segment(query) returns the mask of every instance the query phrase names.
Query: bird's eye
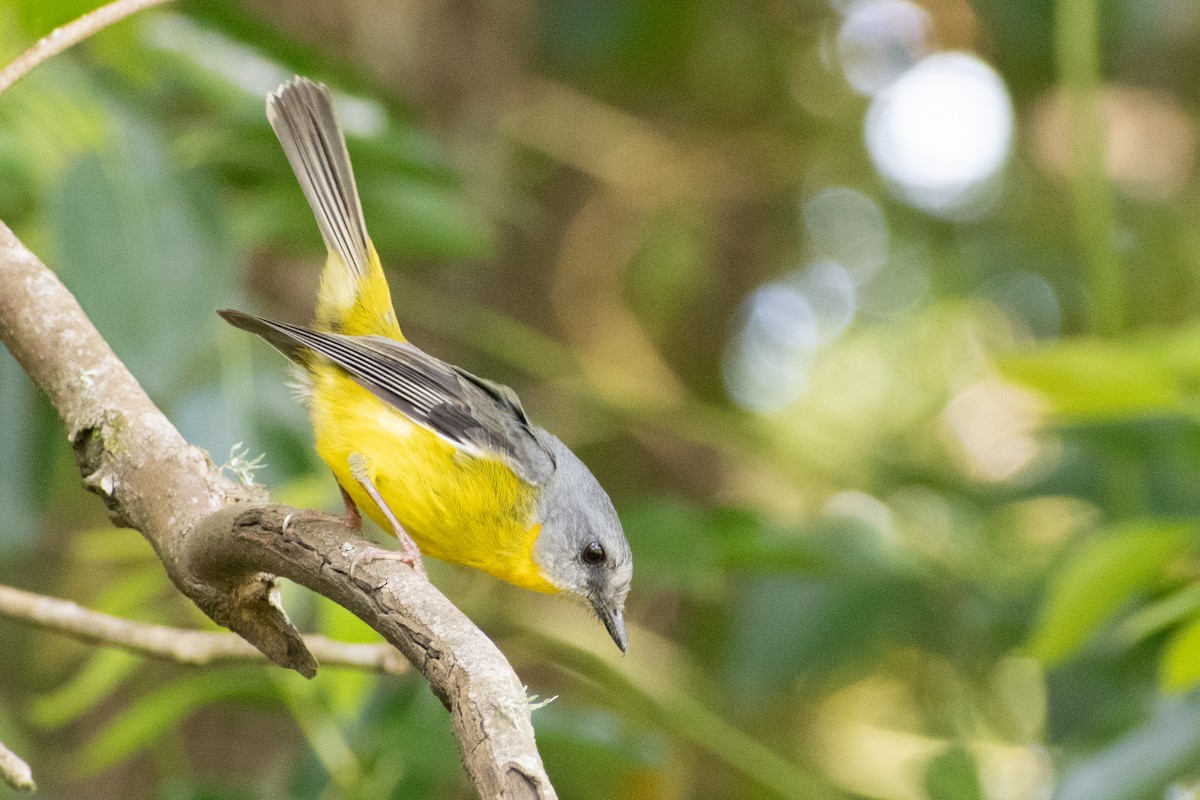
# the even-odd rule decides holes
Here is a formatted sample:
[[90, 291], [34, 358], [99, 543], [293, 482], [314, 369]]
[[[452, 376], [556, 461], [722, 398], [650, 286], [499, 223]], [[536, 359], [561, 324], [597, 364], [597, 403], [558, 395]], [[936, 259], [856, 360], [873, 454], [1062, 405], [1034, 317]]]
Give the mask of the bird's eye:
[[596, 565], [602, 563], [605, 559], [605, 552], [602, 546], [597, 542], [593, 541], [584, 546], [582, 553], [582, 558], [584, 562], [590, 565]]

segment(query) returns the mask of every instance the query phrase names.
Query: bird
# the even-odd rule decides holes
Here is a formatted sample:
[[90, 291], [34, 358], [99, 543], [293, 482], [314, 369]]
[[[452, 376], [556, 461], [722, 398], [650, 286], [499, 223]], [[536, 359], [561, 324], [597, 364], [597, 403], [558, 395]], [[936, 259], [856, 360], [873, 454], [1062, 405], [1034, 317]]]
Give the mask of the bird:
[[297, 76], [267, 95], [266, 114], [315, 218], [328, 252], [321, 275], [313, 323], [308, 328], [226, 308], [216, 312], [234, 326], [258, 335], [300, 367], [317, 452], [334, 474], [344, 500], [346, 525], [356, 529], [361, 523], [360, 510], [400, 541], [400, 550], [374, 549], [369, 558], [396, 558], [422, 571], [421, 554], [481, 570], [519, 587], [583, 601], [593, 611], [623, 654], [628, 644], [623, 608], [632, 582], [632, 553], [611, 499], [586, 465], [557, 437], [530, 421], [515, 391], [426, 353], [404, 338], [380, 259], [367, 231], [350, 159], [327, 85]]

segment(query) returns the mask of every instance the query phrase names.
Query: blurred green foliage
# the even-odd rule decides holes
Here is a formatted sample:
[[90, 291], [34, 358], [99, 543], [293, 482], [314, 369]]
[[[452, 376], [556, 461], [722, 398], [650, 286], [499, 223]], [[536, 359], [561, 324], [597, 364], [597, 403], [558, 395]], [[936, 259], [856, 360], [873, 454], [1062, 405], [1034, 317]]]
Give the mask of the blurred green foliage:
[[[533, 714], [543, 755], [561, 798], [803, 798], [1135, 800], [1194, 796], [1200, 783], [1199, 417], [1200, 184], [1195, 171], [1200, 85], [1200, 13], [1186, 4], [1075, 0], [757, 3], [569, 0], [487, 6], [191, 0], [126, 21], [36, 70], [0, 98], [0, 216], [61, 275], [115, 349], [184, 434], [223, 462], [239, 445], [266, 458], [256, 476], [283, 502], [336, 509], [338, 500], [275, 354], [222, 325], [212, 310], [229, 304], [306, 322], [322, 255], [318, 233], [263, 115], [263, 94], [295, 72], [335, 87], [370, 228], [390, 273], [405, 332], [436, 354], [517, 387], [534, 416], [574, 446], [612, 493], [636, 555], [629, 656], [620, 659], [582, 611], [434, 563], [432, 578], [495, 638], [535, 695], [558, 698]], [[191, 669], [79, 644], [0, 619], [0, 738], [31, 761], [46, 798], [448, 798], [469, 796], [445, 712], [421, 681], [326, 668], [311, 683], [266, 667]], [[59, 423], [8, 356], [0, 353], [1, 581], [129, 618], [192, 627], [210, 625], [173, 590], [138, 533], [110, 528], [97, 501], [83, 493]], [[978, 196], [941, 208], [885, 170], [869, 143], [891, 80], [935, 51], [972, 51], [1002, 77], [1017, 133]], [[0, 7], [0, 55], [6, 60], [92, 3], [15, 0]], [[347, 641], [376, 639], [348, 612], [291, 586], [284, 603], [305, 628]]]

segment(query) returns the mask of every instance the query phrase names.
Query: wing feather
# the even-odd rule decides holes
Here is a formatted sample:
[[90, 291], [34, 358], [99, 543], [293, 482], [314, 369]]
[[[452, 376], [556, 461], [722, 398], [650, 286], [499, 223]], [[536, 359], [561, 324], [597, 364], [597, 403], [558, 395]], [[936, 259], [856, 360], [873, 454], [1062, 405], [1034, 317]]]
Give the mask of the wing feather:
[[501, 459], [532, 484], [542, 484], [554, 471], [555, 463], [550, 451], [539, 439], [515, 393], [508, 387], [488, 381], [442, 361], [407, 343], [380, 336], [352, 336], [323, 332], [240, 313], [223, 311], [221, 315], [235, 324], [259, 334], [295, 361], [301, 355], [291, 343], [321, 356], [345, 370], [350, 377], [410, 419], [476, 455], [490, 455]]

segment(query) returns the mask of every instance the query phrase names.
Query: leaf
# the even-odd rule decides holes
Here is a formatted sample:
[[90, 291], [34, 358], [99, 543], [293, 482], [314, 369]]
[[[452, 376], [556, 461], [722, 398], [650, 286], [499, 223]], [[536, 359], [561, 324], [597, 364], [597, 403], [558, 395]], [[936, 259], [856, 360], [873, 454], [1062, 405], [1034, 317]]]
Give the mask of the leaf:
[[[22, 463], [33, 460], [35, 452], [36, 432], [34, 427], [33, 396], [29, 382], [13, 358], [5, 351], [0, 353], [0, 408], [4, 409], [5, 421], [0, 427], [0, 452]], [[0, 530], [0, 554], [28, 543], [36, 530], [36, 498], [33, 474], [27, 469], [9, 469], [0, 485], [0, 519], [5, 520]]]
[[926, 766], [924, 777], [924, 784], [929, 800], [982, 800], [983, 794], [980, 784], [975, 760], [969, 752], [960, 746], [953, 746], [930, 760]]
[[[559, 793], [562, 797], [612, 797], [633, 796], [620, 790], [633, 783], [636, 775], [646, 776], [662, 768], [669, 752], [664, 735], [637, 725], [607, 710], [575, 708], [563, 702], [551, 704], [534, 716], [539, 749]], [[643, 792], [642, 796], [658, 796], [658, 793]]]
[[1176, 625], [1200, 610], [1200, 582], [1196, 582], [1182, 588], [1140, 608], [1121, 623], [1119, 630], [1120, 637], [1131, 644], [1135, 644]]
[[389, 684], [394, 688], [365, 709], [355, 745], [363, 764], [362, 797], [388, 797], [394, 799], [452, 797], [458, 794], [451, 789], [461, 770], [459, 750], [446, 719], [445, 710], [422, 679], [413, 678]]
[[1053, 796], [1055, 800], [1135, 800], [1140, 798], [1163, 797], [1166, 789], [1172, 782], [1192, 772], [1200, 762], [1200, 725], [1195, 724], [1200, 712], [1200, 694], [1191, 694], [1184, 697], [1166, 699], [1160, 702], [1147, 722], [1127, 733], [1110, 745], [1097, 751], [1065, 774]]
[[1111, 534], [1086, 541], [1052, 581], [1037, 624], [1028, 645], [1032, 655], [1047, 664], [1059, 663], [1077, 651], [1103, 622], [1138, 592], [1155, 585], [1168, 561], [1191, 549], [1195, 536], [1195, 525], [1145, 521]]
[[[357, 715], [365, 703], [368, 694], [378, 681], [376, 676], [364, 670], [332, 668], [325, 666], [313, 682], [313, 686], [324, 692], [325, 703], [341, 720], [346, 721]], [[382, 637], [358, 617], [340, 605], [322, 596], [313, 598], [319, 630], [327, 636], [338, 641], [362, 643], [382, 643]]]
[[138, 751], [151, 746], [193, 712], [209, 704], [225, 699], [273, 700], [278, 698], [278, 692], [261, 670], [240, 671], [209, 672], [175, 681], [153, 692], [142, 696], [105, 726], [98, 730], [78, 754], [78, 766], [86, 774], [92, 774], [116, 764]]
[[1004, 376], [1041, 393], [1061, 414], [1082, 419], [1105, 419], [1161, 413], [1194, 414], [1200, 377], [1200, 325], [1187, 325], [1166, 333], [1154, 333], [1123, 341], [1085, 339], [1063, 342], [1030, 353], [1002, 358], [998, 363]]
[[360, 182], [364, 212], [369, 219], [380, 220], [371, 229], [376, 246], [383, 252], [397, 252], [424, 258], [484, 258], [492, 250], [493, 245], [486, 230], [466, 203], [460, 191], [423, 180], [397, 175], [394, 166], [392, 170], [367, 170]]
[[126, 651], [115, 649], [102, 649], [94, 652], [84, 665], [66, 682], [52, 692], [35, 697], [30, 703], [29, 716], [34, 723], [45, 728], [58, 728], [77, 719], [95, 708], [98, 703], [111, 694], [137, 671], [143, 663], [142, 657]]
[[600, 691], [623, 712], [623, 716], [662, 730], [681, 740], [690, 742], [705, 754], [733, 769], [774, 796], [824, 800], [834, 796], [821, 778], [781, 755], [720, 716], [711, 705], [703, 703], [688, 693], [678, 680], [672, 679], [659, 668], [626, 668], [560, 640], [545, 638], [538, 641], [545, 654], [588, 685]]
[[[87, 604], [94, 610], [123, 617], [133, 617], [142, 621], [161, 623], [165, 622], [167, 604], [162, 601], [165, 596], [176, 602], [183, 600], [173, 590], [160, 562], [150, 559], [133, 565], [126, 570], [112, 576], [112, 580]], [[88, 564], [88, 569], [95, 568]]]
[[1077, 339], [1023, 355], [1005, 357], [998, 362], [1001, 371], [1007, 378], [1039, 392], [1062, 414], [1080, 417], [1109, 417], [1180, 409], [1181, 397], [1176, 378], [1161, 360], [1145, 348], [1130, 344]]
[[105, 526], [76, 531], [71, 542], [72, 557], [86, 563], [89, 568], [98, 568], [100, 564], [105, 564], [108, 569], [114, 564], [105, 562], [151, 563], [160, 564], [154, 553], [153, 549], [142, 534], [134, 529]]
[[1196, 617], [1187, 624], [1173, 632], [1164, 649], [1160, 663], [1160, 683], [1164, 690], [1178, 692], [1188, 690], [1200, 683], [1200, 617]]
[[891, 643], [912, 637], [913, 621], [923, 616], [918, 588], [912, 584], [869, 573], [855, 580], [837, 575], [797, 576], [771, 575], [749, 580], [734, 608], [725, 656], [726, 685], [730, 695], [740, 700], [758, 699], [789, 684], [802, 676], [823, 675], [876, 661]]
[[710, 286], [712, 265], [710, 231], [706, 226], [704, 216], [688, 205], [669, 207], [655, 216], [645, 225], [637, 251], [633, 256], [627, 269], [627, 297], [630, 305], [656, 340], [679, 335], [688, 328], [683, 322], [696, 298]]
[[178, 389], [186, 378], [193, 378], [191, 359], [210, 346], [206, 337], [196, 334], [215, 325], [211, 313], [229, 290], [232, 259], [215, 192], [199, 171], [182, 171], [172, 163], [157, 131], [135, 115], [113, 112], [110, 139], [76, 157], [47, 198], [47, 221], [57, 248], [55, 263], [62, 277], [114, 349], [153, 396], [164, 396]]
[[627, 507], [622, 514], [622, 523], [637, 559], [637, 567], [645, 586], [676, 588], [699, 594], [712, 593], [719, 584], [719, 578], [713, 528], [707, 515], [693, 505], [673, 498], [655, 498]]

